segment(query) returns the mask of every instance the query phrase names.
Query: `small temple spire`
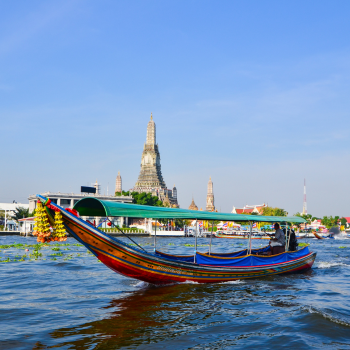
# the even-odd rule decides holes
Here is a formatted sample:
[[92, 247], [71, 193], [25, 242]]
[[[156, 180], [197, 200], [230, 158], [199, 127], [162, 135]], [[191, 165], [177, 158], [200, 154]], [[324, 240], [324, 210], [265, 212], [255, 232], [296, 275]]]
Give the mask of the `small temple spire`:
[[213, 187], [213, 183], [210, 176], [209, 182], [208, 183], [207, 200], [206, 207], [206, 211], [213, 211], [215, 210], [214, 201]]
[[147, 127], [146, 145], [150, 145], [154, 147], [156, 144], [156, 128], [154, 120], [153, 122], [153, 117], [151, 112], [151, 117]]
[[192, 201], [189, 207], [190, 210], [198, 210], [198, 208], [195, 203], [192, 195]]
[[118, 171], [118, 174], [116, 178], [115, 192], [122, 193], [122, 179], [120, 173], [120, 171]]

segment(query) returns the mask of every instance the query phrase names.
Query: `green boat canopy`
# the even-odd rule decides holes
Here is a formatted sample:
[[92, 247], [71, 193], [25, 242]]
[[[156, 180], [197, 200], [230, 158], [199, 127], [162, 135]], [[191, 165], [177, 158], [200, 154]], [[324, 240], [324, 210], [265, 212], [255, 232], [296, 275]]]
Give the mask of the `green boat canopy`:
[[119, 217], [149, 218], [158, 219], [191, 219], [206, 220], [229, 221], [274, 222], [305, 223], [307, 221], [300, 217], [283, 217], [271, 216], [249, 215], [228, 213], [224, 213], [201, 211], [190, 210], [174, 208], [149, 206], [123, 203], [119, 202], [99, 200], [99, 199], [92, 197], [87, 197], [77, 202], [74, 206], [81, 216]]

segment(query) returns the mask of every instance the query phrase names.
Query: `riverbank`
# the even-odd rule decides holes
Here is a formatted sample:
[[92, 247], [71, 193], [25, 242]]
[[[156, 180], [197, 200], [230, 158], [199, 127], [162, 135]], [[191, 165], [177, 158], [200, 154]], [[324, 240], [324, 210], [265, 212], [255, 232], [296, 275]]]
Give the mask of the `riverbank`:
[[0, 231], [0, 236], [13, 236], [20, 235], [20, 231]]

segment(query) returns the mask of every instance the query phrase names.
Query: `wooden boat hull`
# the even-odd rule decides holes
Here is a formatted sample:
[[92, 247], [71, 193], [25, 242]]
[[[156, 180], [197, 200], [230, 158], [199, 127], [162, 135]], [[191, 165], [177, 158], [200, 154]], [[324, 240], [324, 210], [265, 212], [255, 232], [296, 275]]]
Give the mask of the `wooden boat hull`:
[[64, 223], [66, 228], [69, 233], [88, 248], [101, 262], [114, 271], [120, 274], [143, 281], [155, 284], [167, 284], [177, 282], [214, 283], [230, 281], [251, 278], [263, 277], [278, 274], [298, 272], [311, 268], [316, 257], [316, 253], [310, 253], [303, 257], [287, 262], [262, 266], [227, 267], [207, 266], [184, 262], [176, 261], [172, 261], [135, 248], [98, 230], [83, 220], [64, 210], [61, 210]]
[[314, 236], [318, 239], [323, 239], [325, 238], [321, 236], [314, 232], [313, 231]]

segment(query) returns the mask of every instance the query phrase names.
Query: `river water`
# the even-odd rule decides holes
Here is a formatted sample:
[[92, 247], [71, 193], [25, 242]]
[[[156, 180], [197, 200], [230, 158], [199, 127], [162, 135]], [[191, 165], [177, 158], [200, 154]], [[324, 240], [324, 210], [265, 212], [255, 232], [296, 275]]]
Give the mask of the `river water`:
[[[67, 239], [66, 245], [35, 246], [36, 238], [12, 237], [2, 237], [0, 239], [0, 282], [0, 349], [177, 349], [243, 349], [250, 347], [277, 349], [294, 347], [300, 349], [350, 349], [350, 240], [307, 240], [311, 250], [318, 252], [314, 268], [306, 273], [207, 285], [185, 283], [158, 287], [119, 275], [107, 268], [72, 238]], [[157, 238], [157, 248], [165, 252], [193, 254], [193, 238]], [[213, 251], [231, 251], [243, 249], [247, 241], [228, 239], [213, 239]], [[134, 238], [146, 249], [152, 250], [153, 238]], [[200, 251], [207, 251], [209, 239], [201, 238], [198, 242]], [[254, 240], [253, 247], [267, 245], [266, 241]]]

